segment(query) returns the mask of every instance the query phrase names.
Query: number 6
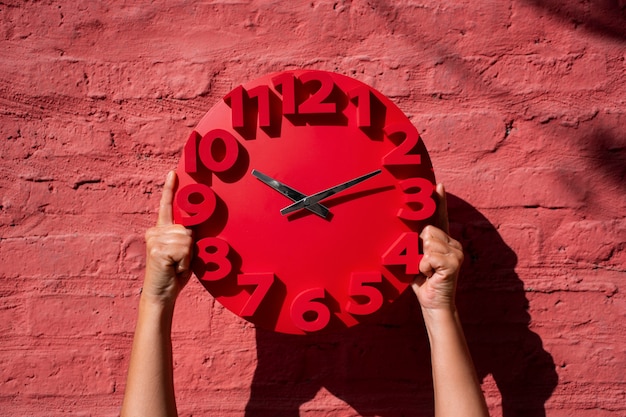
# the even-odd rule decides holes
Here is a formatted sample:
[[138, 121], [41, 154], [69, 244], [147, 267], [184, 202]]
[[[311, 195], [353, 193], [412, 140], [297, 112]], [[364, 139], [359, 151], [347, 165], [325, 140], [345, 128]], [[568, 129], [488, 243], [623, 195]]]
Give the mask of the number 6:
[[[325, 298], [325, 288], [317, 287], [304, 291], [294, 298], [290, 310], [292, 320], [296, 327], [307, 332], [314, 332], [323, 329], [330, 322], [330, 311], [328, 307], [319, 300]], [[312, 313], [317, 316], [313, 320], [308, 320], [304, 317], [308, 313]]]

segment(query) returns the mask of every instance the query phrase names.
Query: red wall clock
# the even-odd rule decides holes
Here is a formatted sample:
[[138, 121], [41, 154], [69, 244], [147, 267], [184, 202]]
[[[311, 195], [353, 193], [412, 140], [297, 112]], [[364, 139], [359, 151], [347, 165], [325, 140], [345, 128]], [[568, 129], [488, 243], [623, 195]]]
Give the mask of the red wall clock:
[[196, 253], [193, 270], [206, 289], [226, 308], [256, 325], [282, 333], [301, 334], [346, 328], [371, 319], [410, 285], [418, 269], [421, 251], [418, 235], [435, 211], [434, 174], [429, 157], [415, 127], [397, 106], [383, 95], [360, 81], [334, 73], [311, 70], [298, 70], [271, 74], [235, 88], [206, 114], [187, 140], [177, 171], [179, 180], [174, 203], [175, 222], [195, 229]]

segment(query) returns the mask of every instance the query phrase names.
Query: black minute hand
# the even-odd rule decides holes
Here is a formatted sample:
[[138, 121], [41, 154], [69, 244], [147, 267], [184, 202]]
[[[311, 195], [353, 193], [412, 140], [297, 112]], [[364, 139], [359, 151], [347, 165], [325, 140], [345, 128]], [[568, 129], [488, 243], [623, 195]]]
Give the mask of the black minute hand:
[[364, 175], [343, 183], [301, 199], [281, 210], [281, 215], [286, 215], [295, 211], [317, 204], [321, 201], [348, 188], [356, 185], [382, 172], [381, 170], [377, 170]]

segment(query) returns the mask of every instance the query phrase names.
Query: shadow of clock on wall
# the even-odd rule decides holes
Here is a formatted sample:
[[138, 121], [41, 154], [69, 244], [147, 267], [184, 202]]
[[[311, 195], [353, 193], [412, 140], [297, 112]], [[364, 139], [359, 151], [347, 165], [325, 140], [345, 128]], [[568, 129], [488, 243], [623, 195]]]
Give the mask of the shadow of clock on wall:
[[[429, 416], [433, 414], [433, 399], [429, 349], [418, 303], [409, 289], [387, 311], [378, 325], [363, 324], [339, 333], [304, 336], [280, 334], [258, 329], [256, 335], [258, 363], [251, 387], [251, 394], [246, 410], [246, 417], [279, 416], [288, 417], [299, 416], [299, 407], [314, 398], [318, 391], [323, 388], [347, 403], [362, 416]], [[452, 195], [448, 195], [452, 235], [463, 243], [466, 256], [458, 288], [457, 302], [472, 355], [481, 380], [491, 373], [501, 394], [503, 416], [545, 417], [544, 405], [558, 383], [552, 356], [544, 350], [540, 337], [529, 329], [530, 316], [522, 282], [514, 271], [518, 257], [504, 242], [492, 224], [468, 203]]]

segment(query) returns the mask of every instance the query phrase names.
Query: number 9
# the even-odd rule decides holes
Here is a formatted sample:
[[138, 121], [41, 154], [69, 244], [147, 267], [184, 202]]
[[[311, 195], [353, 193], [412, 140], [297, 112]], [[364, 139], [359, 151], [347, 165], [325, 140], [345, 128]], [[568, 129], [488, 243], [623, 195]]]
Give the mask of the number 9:
[[193, 226], [205, 222], [213, 213], [216, 206], [216, 196], [210, 187], [204, 184], [198, 183], [187, 185], [179, 190], [176, 197], [176, 203], [180, 209], [191, 216], [180, 216], [179, 223], [185, 226]]

